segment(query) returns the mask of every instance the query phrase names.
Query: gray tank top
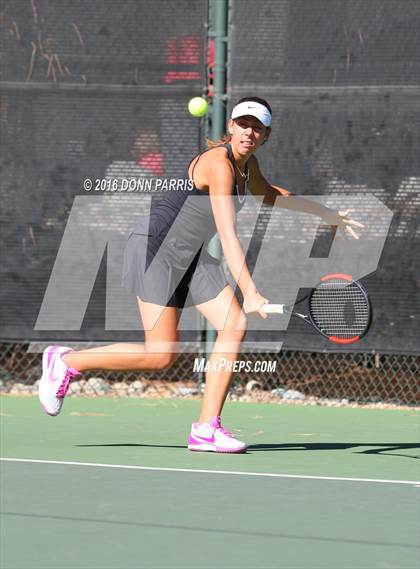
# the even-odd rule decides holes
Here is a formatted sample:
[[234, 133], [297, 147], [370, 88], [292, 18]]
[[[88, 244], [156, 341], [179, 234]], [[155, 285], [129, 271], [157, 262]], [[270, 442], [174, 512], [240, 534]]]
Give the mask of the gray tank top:
[[[208, 190], [201, 190], [195, 187], [189, 191], [170, 191], [156, 204], [152, 206], [150, 214], [148, 235], [153, 237], [161, 244], [176, 219], [175, 233], [177, 240], [185, 244], [189, 243], [194, 247], [194, 243], [207, 244], [217, 231], [214, 219]], [[247, 181], [244, 186], [244, 194], [239, 193], [238, 185], [235, 180], [232, 189], [235, 209], [238, 213], [243, 206], [248, 192]], [[233, 155], [230, 143], [219, 146], [227, 149], [229, 160], [233, 163]], [[196, 166], [200, 158], [199, 158], [193, 168], [192, 177]], [[244, 173], [248, 174], [248, 169], [246, 165]], [[188, 168], [192, 161], [188, 164], [187, 173], [188, 179]]]

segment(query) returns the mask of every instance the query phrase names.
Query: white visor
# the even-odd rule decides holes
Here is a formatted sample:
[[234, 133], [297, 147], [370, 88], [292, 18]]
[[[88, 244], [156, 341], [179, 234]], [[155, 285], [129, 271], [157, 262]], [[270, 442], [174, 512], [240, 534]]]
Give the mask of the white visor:
[[242, 116], [249, 115], [253, 116], [259, 120], [266, 127], [270, 126], [271, 122], [271, 114], [269, 110], [263, 105], [259, 103], [251, 101], [245, 101], [235, 106], [232, 111], [231, 118], [235, 119]]

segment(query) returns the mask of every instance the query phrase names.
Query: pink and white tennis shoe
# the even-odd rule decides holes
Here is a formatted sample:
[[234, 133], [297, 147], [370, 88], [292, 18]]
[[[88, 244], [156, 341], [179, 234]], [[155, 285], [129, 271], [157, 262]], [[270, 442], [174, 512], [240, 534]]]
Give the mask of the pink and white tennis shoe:
[[209, 451], [221, 453], [244, 453], [247, 447], [246, 444], [234, 438], [233, 434], [221, 426], [221, 417], [217, 416], [212, 419], [210, 423], [193, 423], [190, 435], [188, 439], [188, 449], [192, 451]]
[[38, 390], [39, 399], [43, 408], [48, 415], [55, 416], [59, 414], [63, 405], [63, 401], [69, 387], [70, 380], [76, 376], [80, 375], [80, 372], [67, 366], [61, 357], [72, 349], [62, 346], [53, 345], [46, 348], [43, 354], [43, 371]]

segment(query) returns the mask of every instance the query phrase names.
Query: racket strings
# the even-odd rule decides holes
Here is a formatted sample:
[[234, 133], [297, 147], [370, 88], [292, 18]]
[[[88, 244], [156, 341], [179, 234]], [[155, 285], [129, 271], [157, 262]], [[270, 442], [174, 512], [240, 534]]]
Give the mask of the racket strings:
[[313, 321], [320, 330], [326, 335], [346, 339], [362, 335], [365, 331], [369, 323], [370, 315], [370, 309], [369, 302], [365, 293], [359, 285], [353, 282], [349, 284], [348, 282], [337, 279], [324, 282], [318, 288], [313, 291], [309, 303], [310, 313]]

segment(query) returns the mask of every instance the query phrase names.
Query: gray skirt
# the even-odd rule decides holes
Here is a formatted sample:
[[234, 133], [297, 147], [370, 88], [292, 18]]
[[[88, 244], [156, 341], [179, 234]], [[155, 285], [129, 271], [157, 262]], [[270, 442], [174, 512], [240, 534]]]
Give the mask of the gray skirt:
[[163, 306], [169, 306], [181, 308], [200, 304], [213, 299], [229, 284], [220, 261], [213, 257], [205, 250], [194, 256], [186, 244], [182, 244], [175, 240], [162, 244], [155, 236], [133, 233], [129, 236], [125, 249], [124, 256], [122, 285], [129, 292], [134, 294], [144, 301]]

